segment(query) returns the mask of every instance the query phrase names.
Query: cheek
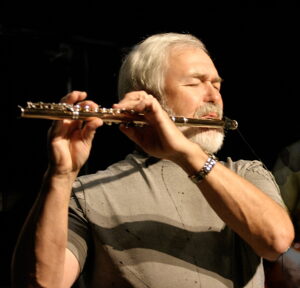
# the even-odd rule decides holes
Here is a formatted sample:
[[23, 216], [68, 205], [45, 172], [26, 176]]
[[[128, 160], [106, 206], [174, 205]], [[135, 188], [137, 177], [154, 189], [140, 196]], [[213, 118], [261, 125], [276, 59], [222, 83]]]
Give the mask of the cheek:
[[172, 108], [175, 113], [180, 116], [190, 117], [194, 117], [193, 116], [199, 107], [199, 102], [195, 102], [192, 98], [188, 98], [184, 99], [181, 98], [181, 101], [177, 101], [175, 102]]
[[167, 103], [168, 107], [170, 107], [177, 116], [193, 117], [193, 116], [195, 112], [201, 104], [201, 97], [199, 97], [199, 95], [195, 96], [194, 94], [188, 93], [186, 92], [188, 91], [171, 91], [173, 92], [171, 95], [169, 92], [166, 96]]
[[184, 116], [193, 118], [192, 117], [196, 114], [195, 113], [201, 105], [198, 98], [198, 101], [192, 101], [194, 100], [190, 98], [188, 99], [182, 103], [182, 107], [184, 110]]

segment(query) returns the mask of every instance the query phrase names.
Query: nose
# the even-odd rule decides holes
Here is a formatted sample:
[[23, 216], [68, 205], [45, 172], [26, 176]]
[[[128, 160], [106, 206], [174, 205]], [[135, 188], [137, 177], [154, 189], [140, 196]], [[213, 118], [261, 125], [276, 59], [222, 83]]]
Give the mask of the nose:
[[222, 101], [221, 96], [219, 89], [215, 87], [213, 83], [210, 81], [205, 81], [205, 91], [204, 100], [205, 102], [216, 103], [220, 103], [218, 102]]

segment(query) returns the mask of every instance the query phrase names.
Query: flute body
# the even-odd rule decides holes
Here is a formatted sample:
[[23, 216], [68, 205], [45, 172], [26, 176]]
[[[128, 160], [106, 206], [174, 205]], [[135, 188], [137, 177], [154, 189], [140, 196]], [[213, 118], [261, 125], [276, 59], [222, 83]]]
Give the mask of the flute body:
[[[82, 106], [62, 103], [27, 102], [27, 106], [25, 107], [18, 106], [21, 112], [20, 115], [21, 118], [31, 118], [55, 120], [69, 119], [74, 120], [85, 120], [91, 117], [97, 117], [102, 119], [108, 125], [115, 123], [117, 124], [124, 123], [127, 125], [141, 126], [147, 125], [143, 114], [130, 110], [97, 107], [96, 109], [92, 109], [88, 106], [80, 107]], [[171, 120], [178, 126], [200, 127], [207, 128], [222, 128], [226, 130], [235, 130], [238, 126], [238, 121], [230, 119], [225, 116], [223, 120], [213, 119], [187, 118], [186, 117], [170, 116]]]

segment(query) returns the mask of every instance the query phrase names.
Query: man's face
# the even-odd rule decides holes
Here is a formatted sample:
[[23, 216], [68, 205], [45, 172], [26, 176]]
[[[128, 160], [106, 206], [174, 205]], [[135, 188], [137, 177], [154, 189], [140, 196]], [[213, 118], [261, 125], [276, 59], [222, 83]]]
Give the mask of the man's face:
[[[169, 110], [173, 115], [191, 118], [212, 118], [221, 119], [223, 115], [223, 101], [220, 93], [221, 83], [221, 79], [210, 57], [200, 48], [188, 47], [183, 48], [177, 48], [172, 50], [169, 57], [168, 68], [166, 72], [165, 85], [165, 102]], [[221, 147], [223, 143], [224, 134], [222, 129], [213, 129], [189, 127], [180, 127], [184, 134], [193, 141], [197, 143], [205, 150], [212, 153], [217, 152]]]
[[[219, 105], [223, 109], [223, 101], [220, 93], [221, 83], [221, 79], [210, 57], [200, 48], [189, 47], [172, 49], [170, 55], [168, 68], [166, 72], [165, 85], [166, 105], [171, 108], [174, 113], [179, 116], [194, 117], [194, 116], [198, 109], [206, 103], [211, 103]], [[207, 118], [220, 118], [220, 115], [216, 115], [216, 113], [212, 113], [212, 115], [202, 115]]]

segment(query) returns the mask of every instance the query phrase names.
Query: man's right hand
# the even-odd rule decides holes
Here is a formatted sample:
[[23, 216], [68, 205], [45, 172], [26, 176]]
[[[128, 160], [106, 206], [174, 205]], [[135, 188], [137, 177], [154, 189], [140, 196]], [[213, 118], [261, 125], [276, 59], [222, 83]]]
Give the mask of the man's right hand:
[[[92, 117], [85, 121], [79, 120], [62, 120], [54, 121], [48, 133], [48, 139], [50, 155], [49, 171], [52, 175], [59, 176], [72, 176], [74, 180], [81, 168], [87, 160], [89, 156], [94, 136], [97, 128], [103, 125], [103, 122], [100, 118]], [[87, 94], [86, 92], [74, 91], [69, 93], [61, 99], [60, 103], [77, 104], [82, 106], [89, 105], [92, 109], [98, 106], [95, 102], [86, 100]]]

